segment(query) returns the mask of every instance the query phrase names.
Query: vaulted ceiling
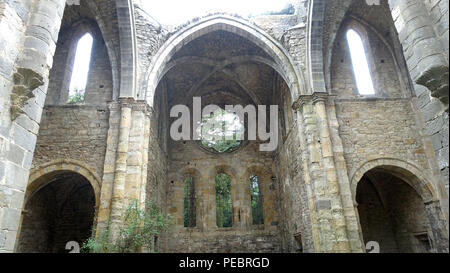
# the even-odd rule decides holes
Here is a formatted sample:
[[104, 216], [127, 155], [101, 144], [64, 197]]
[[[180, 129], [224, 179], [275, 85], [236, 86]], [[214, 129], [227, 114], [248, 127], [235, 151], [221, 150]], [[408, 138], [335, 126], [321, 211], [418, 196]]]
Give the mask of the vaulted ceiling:
[[260, 48], [245, 38], [225, 31], [215, 31], [199, 38], [187, 44], [173, 56], [169, 65], [170, 69], [164, 79], [167, 87], [168, 101], [169, 106], [177, 104], [191, 104], [193, 96], [201, 96], [204, 103], [212, 103], [220, 105], [229, 104], [240, 104], [244, 105], [251, 104], [270, 104], [273, 98], [274, 81], [276, 73], [274, 69], [260, 62], [260, 60], [274, 60]]

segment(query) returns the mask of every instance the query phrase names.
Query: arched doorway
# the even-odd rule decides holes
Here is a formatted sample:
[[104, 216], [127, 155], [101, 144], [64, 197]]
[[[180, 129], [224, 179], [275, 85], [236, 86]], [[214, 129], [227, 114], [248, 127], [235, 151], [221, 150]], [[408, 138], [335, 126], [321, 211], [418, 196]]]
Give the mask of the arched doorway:
[[[372, 241], [379, 243], [381, 253], [425, 253], [438, 251], [439, 245], [439, 239], [435, 240], [441, 232], [432, 227], [440, 224], [430, 222], [428, 204], [429, 200], [424, 200], [422, 196], [416, 190], [414, 178], [408, 171], [397, 168], [390, 168], [376, 167], [364, 173], [359, 181], [356, 188], [356, 200], [363, 240], [365, 244]], [[407, 180], [410, 176], [411, 181]]]
[[80, 246], [91, 236], [96, 210], [96, 190], [89, 180], [84, 176], [74, 171], [57, 170], [46, 174], [31, 182], [28, 188], [22, 218], [21, 226], [16, 247], [16, 252], [23, 253], [65, 253], [69, 251], [65, 249], [67, 243], [72, 241], [77, 242]]

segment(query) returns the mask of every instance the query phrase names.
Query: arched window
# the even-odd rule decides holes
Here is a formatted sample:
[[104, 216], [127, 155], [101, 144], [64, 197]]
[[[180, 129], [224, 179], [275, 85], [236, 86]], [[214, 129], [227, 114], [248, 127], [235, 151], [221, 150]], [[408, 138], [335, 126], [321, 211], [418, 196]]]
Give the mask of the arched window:
[[233, 216], [232, 211], [231, 185], [231, 179], [227, 174], [223, 173], [218, 173], [215, 178], [216, 198], [216, 219], [218, 227], [232, 227], [232, 220]]
[[262, 197], [260, 189], [260, 184], [259, 177], [255, 175], [251, 175], [250, 178], [250, 192], [251, 196], [252, 218], [252, 224], [255, 225], [259, 225], [264, 224], [263, 210], [262, 201]]
[[185, 179], [184, 184], [184, 227], [195, 227], [196, 225], [196, 202], [195, 183], [194, 179], [191, 177], [189, 177]]
[[69, 90], [68, 103], [74, 103], [84, 101], [85, 90], [86, 88], [89, 71], [93, 39], [92, 34], [87, 33], [81, 37], [78, 42], [77, 45], [72, 73], [71, 78]]
[[357, 85], [358, 90], [361, 95], [374, 95], [375, 93], [374, 87], [372, 79], [364, 46], [363, 42], [360, 35], [353, 29], [349, 29], [347, 32], [347, 41], [349, 46], [355, 78]]

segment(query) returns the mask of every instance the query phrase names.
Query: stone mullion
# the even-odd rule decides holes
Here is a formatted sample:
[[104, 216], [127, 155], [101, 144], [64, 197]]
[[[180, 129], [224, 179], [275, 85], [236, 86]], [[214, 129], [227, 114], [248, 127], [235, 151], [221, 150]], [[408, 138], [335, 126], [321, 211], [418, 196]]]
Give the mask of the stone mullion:
[[114, 178], [113, 193], [111, 203], [110, 224], [111, 222], [111, 240], [117, 237], [117, 233], [121, 223], [126, 204], [124, 204], [125, 198], [125, 190], [126, 174], [128, 153], [132, 111], [132, 106], [122, 101], [121, 110], [120, 126], [118, 146], [117, 151]]
[[198, 216], [197, 222], [200, 223], [199, 228], [203, 231], [209, 231], [213, 230], [217, 228], [216, 219], [216, 212], [215, 179], [215, 169], [213, 168], [200, 173], [199, 178], [199, 183], [195, 185], [199, 188], [199, 193], [200, 193], [198, 202], [199, 208], [197, 211], [201, 211], [201, 220]]
[[[247, 176], [247, 170], [243, 170], [242, 172], [237, 175], [232, 180], [232, 196], [231, 196], [233, 204], [233, 227], [245, 229], [246, 227], [251, 226], [251, 205], [250, 188]], [[240, 215], [240, 222], [239, 219], [239, 213]]]
[[[241, 186], [243, 187], [242, 190], [242, 196], [241, 209], [240, 207], [241, 213], [241, 219], [242, 227], [245, 228], [252, 226], [252, 206], [251, 199], [250, 182], [250, 178], [249, 174], [246, 169], [245, 171], [246, 171], [243, 175], [241, 179], [243, 182]], [[261, 186], [259, 190], [262, 190]]]
[[342, 252], [350, 252], [350, 247], [347, 232], [346, 220], [344, 216], [344, 212], [340, 192], [336, 168], [334, 160], [333, 144], [332, 144], [325, 103], [325, 98], [317, 95], [314, 99], [315, 110], [317, 117], [317, 123], [320, 140], [321, 155], [322, 155], [323, 170], [325, 174], [327, 187], [327, 195], [331, 202], [330, 207], [332, 218], [332, 228], [334, 231], [334, 235], [336, 238], [336, 244], [333, 248], [333, 251]]

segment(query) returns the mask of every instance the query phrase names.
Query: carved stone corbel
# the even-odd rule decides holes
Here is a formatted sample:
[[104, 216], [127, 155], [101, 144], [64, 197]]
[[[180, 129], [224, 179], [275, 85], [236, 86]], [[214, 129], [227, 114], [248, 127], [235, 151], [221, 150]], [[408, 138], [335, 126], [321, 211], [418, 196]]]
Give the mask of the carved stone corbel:
[[33, 90], [44, 84], [42, 76], [34, 71], [30, 69], [24, 68], [18, 68], [13, 76], [14, 84], [11, 96], [11, 106], [10, 110], [11, 114], [11, 120], [13, 121], [20, 115], [24, 113], [22, 109], [28, 100], [34, 97]]
[[447, 110], [448, 112], [449, 96], [449, 67], [442, 65], [440, 66], [435, 66], [423, 73], [417, 81], [417, 83], [426, 87], [430, 90], [432, 96], [439, 99], [443, 103], [447, 106]]

